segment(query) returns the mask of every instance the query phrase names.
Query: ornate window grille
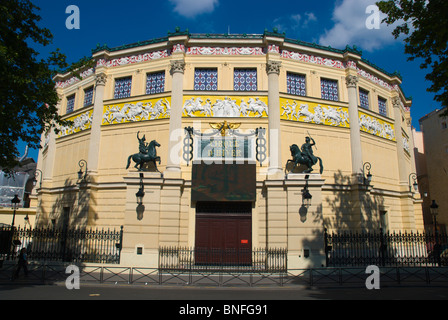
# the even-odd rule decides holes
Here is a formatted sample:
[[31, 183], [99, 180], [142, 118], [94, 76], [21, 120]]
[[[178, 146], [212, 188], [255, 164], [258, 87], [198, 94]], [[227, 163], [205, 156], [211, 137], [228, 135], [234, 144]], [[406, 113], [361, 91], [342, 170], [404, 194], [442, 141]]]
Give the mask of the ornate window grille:
[[95, 88], [91, 87], [84, 90], [84, 107], [85, 107], [89, 106], [93, 104], [93, 93], [94, 89]]
[[114, 99], [118, 99], [130, 97], [131, 96], [132, 78], [133, 77], [127, 77], [123, 78], [120, 78], [115, 80], [115, 84]]
[[379, 113], [380, 114], [384, 116], [387, 116], [387, 111], [386, 100], [382, 98], [379, 97], [378, 99]]
[[195, 69], [194, 86], [194, 90], [201, 91], [214, 91], [218, 90], [218, 76], [217, 69], [215, 68], [210, 68], [206, 69], [198, 68], [199, 69]]
[[306, 77], [305, 75], [290, 73], [288, 71], [287, 76], [287, 93], [289, 94], [301, 96], [306, 96]]
[[165, 78], [165, 72], [158, 72], [154, 73], [151, 73], [147, 74], [146, 90], [146, 94], [153, 94], [160, 93], [164, 92]]
[[256, 91], [257, 89], [257, 69], [235, 69], [234, 72], [234, 90], [237, 91]]
[[365, 90], [361, 89], [359, 89], [360, 102], [360, 106], [365, 109], [369, 109], [369, 92]]
[[321, 79], [321, 91], [322, 99], [324, 99], [334, 101], [339, 101], [338, 92], [338, 81], [336, 80], [325, 79]]
[[67, 97], [67, 104], [66, 113], [70, 113], [74, 111], [75, 97], [75, 95], [70, 95], [72, 96]]

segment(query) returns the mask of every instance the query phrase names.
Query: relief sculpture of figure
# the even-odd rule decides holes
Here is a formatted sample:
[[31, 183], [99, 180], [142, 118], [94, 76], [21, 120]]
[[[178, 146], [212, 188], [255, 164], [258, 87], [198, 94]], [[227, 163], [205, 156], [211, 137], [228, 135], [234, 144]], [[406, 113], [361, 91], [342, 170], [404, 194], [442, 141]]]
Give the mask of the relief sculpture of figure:
[[286, 168], [290, 162], [293, 162], [294, 164], [290, 171], [292, 171], [297, 165], [302, 164], [306, 165], [308, 168], [303, 173], [310, 173], [313, 171], [313, 167], [318, 161], [320, 166], [320, 172], [322, 175], [323, 167], [321, 158], [315, 156], [313, 152], [312, 148], [315, 144], [315, 140], [310, 137], [306, 137], [305, 142], [300, 149], [296, 144], [290, 145], [290, 149], [293, 159], [287, 160]]
[[136, 163], [135, 168], [139, 171], [143, 171], [143, 165], [146, 163], [151, 162], [154, 164], [156, 171], [160, 172], [157, 167], [156, 162], [157, 161], [161, 164], [161, 157], [157, 156], [156, 147], [162, 146], [158, 142], [154, 140], [149, 143], [146, 143], [146, 139], [145, 134], [141, 139], [139, 136], [139, 131], [137, 134], [137, 138], [139, 142], [139, 153], [133, 154], [128, 157], [127, 165], [126, 169], [128, 169], [131, 163], [131, 159]]

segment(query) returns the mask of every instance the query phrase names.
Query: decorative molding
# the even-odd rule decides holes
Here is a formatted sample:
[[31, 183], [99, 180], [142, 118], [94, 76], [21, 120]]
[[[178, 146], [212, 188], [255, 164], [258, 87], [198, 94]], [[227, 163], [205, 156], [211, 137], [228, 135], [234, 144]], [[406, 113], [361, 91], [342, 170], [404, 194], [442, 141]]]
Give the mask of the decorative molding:
[[371, 81], [389, 90], [393, 90], [395, 87], [382, 80], [375, 76], [363, 70], [358, 67], [356, 67], [358, 75]]
[[80, 78], [78, 77], [72, 77], [69, 79], [65, 81], [60, 81], [56, 83], [56, 88], [65, 88], [74, 84], [94, 74], [95, 72], [95, 68], [91, 68], [86, 70], [80, 74]]
[[172, 49], [172, 53], [185, 53], [186, 49], [185, 50], [185, 45], [183, 44], [175, 44]]
[[167, 49], [164, 50], [156, 51], [143, 54], [128, 56], [110, 60], [108, 61], [104, 59], [99, 59], [97, 62], [97, 67], [103, 66], [108, 67], [115, 67], [132, 64], [144, 62], [163, 58], [168, 57], [169, 53]]
[[299, 53], [286, 50], [282, 50], [281, 57], [289, 59], [292, 59], [297, 61], [311, 63], [326, 66], [332, 67], [340, 69], [345, 69], [345, 68], [344, 64], [340, 61], [332, 59], [316, 56], [304, 54]]
[[268, 53], [277, 53], [279, 54], [280, 52], [280, 50], [279, 46], [274, 44], [270, 44], [269, 46], [268, 44]]
[[263, 48], [259, 47], [189, 47], [187, 50], [187, 55], [263, 55], [264, 53]]

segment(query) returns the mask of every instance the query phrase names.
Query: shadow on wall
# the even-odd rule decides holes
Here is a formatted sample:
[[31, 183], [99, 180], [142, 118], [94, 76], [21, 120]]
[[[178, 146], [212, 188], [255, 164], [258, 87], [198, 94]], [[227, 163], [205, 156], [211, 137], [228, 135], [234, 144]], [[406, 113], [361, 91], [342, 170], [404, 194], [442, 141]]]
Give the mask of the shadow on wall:
[[342, 174], [339, 169], [334, 175], [334, 183], [333, 196], [327, 196], [324, 200], [331, 213], [325, 215], [323, 219], [324, 228], [335, 231], [342, 231], [346, 230], [357, 231], [377, 231], [381, 228], [380, 209], [384, 204], [384, 198], [380, 195], [374, 195], [363, 185], [358, 188], [351, 188], [351, 176]]
[[[311, 222], [317, 226], [322, 224], [321, 228], [316, 228], [311, 231], [311, 236], [302, 239], [302, 248], [316, 248], [313, 250], [318, 250], [317, 248], [324, 250], [325, 243], [324, 229], [335, 232], [342, 231], [379, 231], [381, 224], [379, 213], [384, 203], [384, 198], [380, 195], [374, 195], [364, 186], [357, 188], [351, 188], [351, 175], [344, 175], [340, 170], [334, 174], [334, 187], [329, 196], [322, 200], [322, 204], [318, 205], [315, 210], [308, 210], [302, 206], [298, 211], [298, 217], [303, 222], [313, 219]], [[328, 212], [323, 212], [323, 208], [328, 208]]]
[[96, 212], [90, 209], [89, 204], [94, 204], [95, 200], [90, 193], [91, 189], [87, 187], [89, 178], [87, 175], [87, 178], [78, 183], [74, 183], [71, 179], [66, 179], [64, 185], [58, 193], [54, 195], [55, 199], [50, 212], [46, 212], [45, 208], [49, 207], [43, 202], [41, 206], [41, 212], [36, 223], [36, 227], [42, 227], [51, 226], [58, 229], [71, 228], [83, 229], [92, 224], [98, 218]]

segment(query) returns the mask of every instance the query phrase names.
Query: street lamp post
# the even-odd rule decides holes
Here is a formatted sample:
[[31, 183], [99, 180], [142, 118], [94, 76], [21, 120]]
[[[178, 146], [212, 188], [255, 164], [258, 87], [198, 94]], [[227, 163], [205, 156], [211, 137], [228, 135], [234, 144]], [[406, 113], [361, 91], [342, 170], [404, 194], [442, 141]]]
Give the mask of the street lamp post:
[[[371, 164], [369, 162], [365, 162], [363, 165], [363, 179], [364, 185], [369, 186], [372, 179], [372, 176], [370, 172], [371, 166]], [[368, 171], [367, 176], [365, 173], [366, 168]]]
[[432, 204], [430, 206], [430, 212], [434, 219], [434, 229], [435, 243], [433, 251], [434, 255], [434, 259], [438, 266], [441, 266], [440, 251], [440, 246], [438, 236], [437, 226], [438, 206], [435, 200], [432, 200]]
[[43, 187], [42, 186], [42, 171], [40, 169], [37, 169], [36, 168], [35, 173], [33, 181], [33, 186], [36, 186], [37, 182], [37, 177], [41, 178], [40, 179], [39, 188]]
[[8, 253], [8, 260], [10, 257], [12, 253], [13, 256], [14, 252], [13, 240], [14, 238], [14, 229], [16, 211], [20, 202], [21, 202], [17, 195], [17, 193], [11, 201], [11, 203], [13, 211], [13, 217], [11, 225], [10, 237], [10, 241], [9, 243], [10, 247], [10, 251]]
[[11, 226], [12, 228], [14, 227], [16, 211], [20, 202], [21, 202], [17, 194], [16, 194], [12, 200], [11, 200], [13, 212], [13, 218]]
[[[415, 192], [419, 191], [418, 190], [417, 176], [416, 173], [411, 173], [409, 176], [409, 191], [412, 192], [412, 187], [413, 187]], [[411, 178], [412, 178], [414, 182], [411, 186]]]
[[[83, 159], [81, 159], [78, 164], [80, 168], [80, 169], [77, 174], [78, 174], [78, 179], [81, 180], [85, 181], [87, 176], [87, 161]], [[82, 169], [85, 165], [85, 171], [83, 176], [83, 171]]]

